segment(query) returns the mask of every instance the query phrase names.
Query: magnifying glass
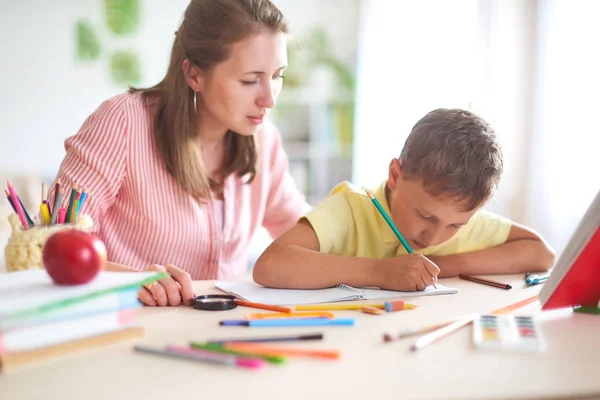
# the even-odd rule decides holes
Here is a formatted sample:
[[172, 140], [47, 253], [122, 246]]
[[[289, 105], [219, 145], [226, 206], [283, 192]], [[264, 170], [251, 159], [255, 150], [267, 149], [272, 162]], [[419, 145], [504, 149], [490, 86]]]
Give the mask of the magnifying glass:
[[193, 298], [193, 308], [199, 310], [220, 311], [233, 309], [237, 307], [237, 299], [235, 296], [227, 295], [212, 294], [210, 295], [203, 295], [197, 296]]

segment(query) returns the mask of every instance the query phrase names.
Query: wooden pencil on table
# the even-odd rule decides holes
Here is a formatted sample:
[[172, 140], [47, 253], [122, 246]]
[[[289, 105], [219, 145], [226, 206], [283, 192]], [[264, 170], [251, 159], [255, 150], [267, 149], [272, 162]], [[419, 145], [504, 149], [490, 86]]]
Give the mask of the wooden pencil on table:
[[508, 290], [512, 289], [512, 285], [504, 283], [487, 279], [479, 277], [476, 277], [464, 274], [459, 274], [460, 279], [483, 284], [503, 289]]
[[396, 334], [392, 334], [386, 331], [383, 336], [383, 340], [386, 342], [390, 342], [395, 340], [399, 340], [417, 335], [419, 335], [431, 332], [450, 324], [452, 322], [446, 322], [444, 323], [426, 326], [419, 328], [410, 328], [401, 332]]
[[477, 314], [472, 314], [468, 316], [446, 325], [438, 329], [424, 335], [419, 338], [411, 347], [411, 351], [416, 351], [449, 335], [463, 327], [471, 323], [476, 318], [480, 315]]

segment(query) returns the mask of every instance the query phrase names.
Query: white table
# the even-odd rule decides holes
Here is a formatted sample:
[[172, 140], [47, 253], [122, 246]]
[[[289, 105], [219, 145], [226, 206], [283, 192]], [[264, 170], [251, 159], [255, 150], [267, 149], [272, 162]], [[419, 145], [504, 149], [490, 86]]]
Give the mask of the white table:
[[[467, 327], [454, 334], [415, 353], [408, 350], [413, 338], [391, 343], [382, 343], [382, 332], [446, 321], [474, 312], [484, 313], [535, 295], [540, 287], [524, 288], [522, 276], [494, 277], [514, 285], [514, 290], [508, 291], [456, 279], [442, 280], [443, 285], [460, 288], [460, 294], [414, 298], [409, 301], [420, 305], [419, 309], [375, 316], [352, 311], [336, 311], [336, 316], [358, 318], [355, 327], [299, 328], [267, 328], [219, 327], [218, 320], [242, 318], [245, 313], [259, 311], [243, 307], [223, 312], [196, 311], [190, 308], [146, 308], [139, 311], [139, 323], [147, 328], [146, 337], [136, 343], [152, 345], [179, 344], [221, 337], [261, 336], [270, 334], [324, 332], [325, 340], [317, 342], [306, 342], [298, 345], [342, 350], [342, 358], [336, 361], [292, 358], [283, 366], [268, 365], [266, 369], [255, 371], [190, 362], [137, 353], [132, 350], [133, 343], [122, 343], [87, 354], [75, 356], [0, 376], [0, 396], [1, 400], [24, 399], [252, 399], [327, 399], [412, 398], [427, 399], [600, 398], [600, 317], [561, 311], [540, 313], [538, 304], [519, 310], [520, 314], [541, 313], [541, 325], [548, 347], [547, 352], [531, 354], [502, 352], [494, 353], [476, 351], [472, 346], [471, 327]], [[217, 292], [212, 282], [195, 282], [197, 294]]]

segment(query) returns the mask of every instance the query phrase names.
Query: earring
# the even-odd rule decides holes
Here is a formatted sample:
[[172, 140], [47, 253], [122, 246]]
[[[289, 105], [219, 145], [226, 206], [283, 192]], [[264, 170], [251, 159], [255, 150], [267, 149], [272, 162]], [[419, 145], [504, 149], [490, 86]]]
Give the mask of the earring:
[[193, 100], [195, 115], [197, 112], [197, 93], [198, 92], [194, 91]]

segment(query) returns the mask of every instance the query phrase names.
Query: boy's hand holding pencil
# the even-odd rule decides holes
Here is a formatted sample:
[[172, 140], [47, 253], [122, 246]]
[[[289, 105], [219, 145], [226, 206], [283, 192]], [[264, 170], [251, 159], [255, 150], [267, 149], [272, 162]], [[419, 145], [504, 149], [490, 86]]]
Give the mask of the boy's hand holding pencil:
[[377, 286], [384, 290], [407, 291], [423, 291], [428, 286], [434, 285], [437, 281], [437, 276], [440, 271], [437, 265], [423, 255], [413, 253], [403, 256], [380, 260], [377, 265], [376, 270], [378, 284]]
[[394, 258], [389, 262], [382, 260], [378, 273], [382, 284], [377, 285], [382, 289], [390, 290], [411, 291], [417, 290], [422, 292], [427, 286], [434, 285], [437, 281], [437, 276], [440, 271], [437, 265], [424, 256], [414, 253], [411, 247], [399, 231], [385, 211], [371, 190], [365, 188], [365, 191], [381, 215], [390, 227], [408, 254], [409, 255]]

